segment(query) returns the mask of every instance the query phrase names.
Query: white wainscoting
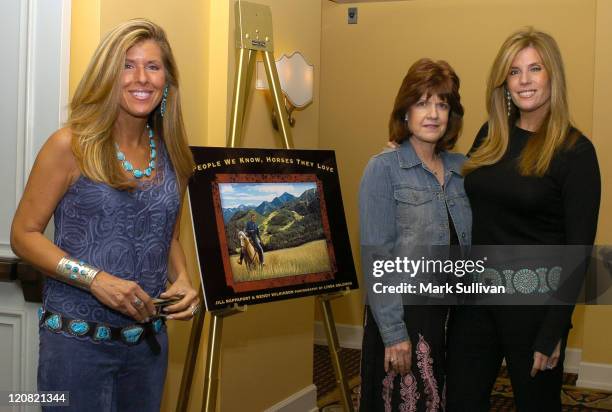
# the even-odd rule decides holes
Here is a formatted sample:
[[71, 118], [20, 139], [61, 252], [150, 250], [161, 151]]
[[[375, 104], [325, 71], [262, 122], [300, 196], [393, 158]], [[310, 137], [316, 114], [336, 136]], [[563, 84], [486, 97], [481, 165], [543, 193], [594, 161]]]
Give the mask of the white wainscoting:
[[26, 314], [22, 311], [19, 312], [8, 308], [0, 308], [0, 368], [3, 372], [0, 376], [0, 389], [16, 391], [22, 387], [24, 383], [23, 374], [25, 363], [23, 357], [23, 349], [21, 344], [25, 339], [23, 332], [23, 326], [25, 322]]
[[[38, 360], [38, 340], [37, 310], [40, 304], [25, 302], [18, 281], [9, 283], [0, 283], [0, 333], [0, 371], [0, 391], [35, 391]], [[39, 411], [38, 407], [31, 406], [10, 410], [29, 411]]]

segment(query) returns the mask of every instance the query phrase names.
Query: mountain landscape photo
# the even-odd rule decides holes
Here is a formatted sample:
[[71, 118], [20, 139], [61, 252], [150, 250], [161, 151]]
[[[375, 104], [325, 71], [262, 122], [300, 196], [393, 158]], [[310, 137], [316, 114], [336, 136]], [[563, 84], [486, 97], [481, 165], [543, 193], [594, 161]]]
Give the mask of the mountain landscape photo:
[[[222, 207], [228, 251], [235, 277], [242, 272], [243, 280], [253, 280], [254, 275], [260, 278], [265, 278], [310, 273], [317, 273], [330, 270], [330, 265], [326, 237], [323, 228], [319, 194], [315, 183], [287, 185], [270, 183], [268, 187], [247, 184], [243, 187], [238, 184], [232, 184], [231, 188], [222, 188]], [[257, 274], [247, 272], [246, 268], [237, 262], [240, 251], [238, 232], [244, 230], [253, 213], [258, 227], [265, 256], [265, 266], [259, 269]], [[274, 189], [290, 189], [293, 193], [285, 191], [279, 194]], [[268, 196], [258, 197], [264, 190]], [[252, 200], [266, 199], [257, 203]], [[245, 201], [236, 205], [237, 200]]]

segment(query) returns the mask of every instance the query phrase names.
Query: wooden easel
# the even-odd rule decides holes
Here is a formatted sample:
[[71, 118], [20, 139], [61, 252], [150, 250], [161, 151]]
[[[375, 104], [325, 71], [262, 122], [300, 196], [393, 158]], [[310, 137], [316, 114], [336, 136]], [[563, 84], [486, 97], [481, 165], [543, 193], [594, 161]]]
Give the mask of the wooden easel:
[[[229, 134], [227, 140], [227, 147], [234, 148], [240, 145], [248, 97], [257, 54], [262, 52], [265, 70], [273, 101], [273, 110], [276, 112], [284, 149], [293, 149], [292, 135], [280, 85], [273, 52], [273, 38], [271, 7], [247, 2], [237, 1], [235, 5], [236, 27], [236, 44], [238, 55]], [[224, 310], [211, 312], [204, 383], [203, 412], [213, 412], [216, 408], [219, 383], [219, 365], [223, 318], [246, 311], [246, 306], [235, 306]], [[347, 294], [348, 290], [339, 292], [319, 295], [318, 299], [323, 313], [326, 333], [338, 385], [340, 386], [343, 404], [347, 412], [354, 412], [347, 382], [339, 356], [340, 348], [330, 302], [333, 299]], [[194, 317], [180, 389], [177, 411], [186, 412], [196, 364], [201, 333], [204, 326], [204, 313], [199, 313]], [[200, 285], [200, 297], [204, 295]]]

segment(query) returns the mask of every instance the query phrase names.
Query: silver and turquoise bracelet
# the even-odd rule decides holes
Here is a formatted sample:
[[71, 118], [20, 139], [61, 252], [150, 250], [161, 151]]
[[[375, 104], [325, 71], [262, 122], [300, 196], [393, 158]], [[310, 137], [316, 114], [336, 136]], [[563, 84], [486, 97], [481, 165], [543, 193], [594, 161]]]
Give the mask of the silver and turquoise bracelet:
[[89, 290], [94, 279], [101, 270], [87, 264], [81, 260], [78, 261], [68, 257], [63, 257], [58, 263], [56, 269], [56, 274], [58, 275], [58, 279], [85, 290]]

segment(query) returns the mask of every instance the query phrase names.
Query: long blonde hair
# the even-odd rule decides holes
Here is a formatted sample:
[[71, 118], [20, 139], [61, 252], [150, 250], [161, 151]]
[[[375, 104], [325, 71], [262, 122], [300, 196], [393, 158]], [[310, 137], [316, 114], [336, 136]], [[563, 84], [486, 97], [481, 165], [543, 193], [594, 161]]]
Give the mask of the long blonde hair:
[[182, 115], [178, 82], [178, 72], [174, 58], [164, 30], [157, 25], [145, 19], [133, 19], [119, 25], [106, 34], [98, 46], [76, 90], [70, 106], [71, 112], [67, 125], [72, 131], [72, 149], [82, 173], [92, 180], [102, 182], [119, 189], [133, 188], [135, 183], [124, 175], [116, 158], [116, 151], [113, 140], [113, 127], [118, 115], [121, 87], [119, 79], [125, 63], [126, 54], [129, 48], [146, 40], [154, 40], [161, 49], [168, 90], [165, 116], [161, 116], [159, 105], [149, 116], [149, 122], [156, 136], [163, 140], [182, 188], [192, 174], [194, 163], [187, 141]]
[[509, 117], [505, 93], [507, 77], [513, 60], [520, 51], [528, 47], [533, 47], [541, 56], [543, 65], [549, 75], [551, 91], [549, 112], [539, 129], [528, 141], [519, 158], [518, 168], [521, 175], [528, 176], [543, 176], [547, 171], [555, 153], [564, 146], [570, 147], [575, 140], [575, 133], [570, 133], [571, 126], [566, 91], [565, 73], [560, 51], [556, 41], [548, 34], [535, 30], [531, 27], [516, 32], [506, 39], [496, 56], [488, 78], [486, 97], [486, 105], [488, 113], [488, 134], [481, 144], [472, 154], [462, 170], [466, 174], [480, 167], [493, 164], [499, 161], [507, 150], [511, 125], [516, 121], [519, 115], [517, 107], [512, 103]]

